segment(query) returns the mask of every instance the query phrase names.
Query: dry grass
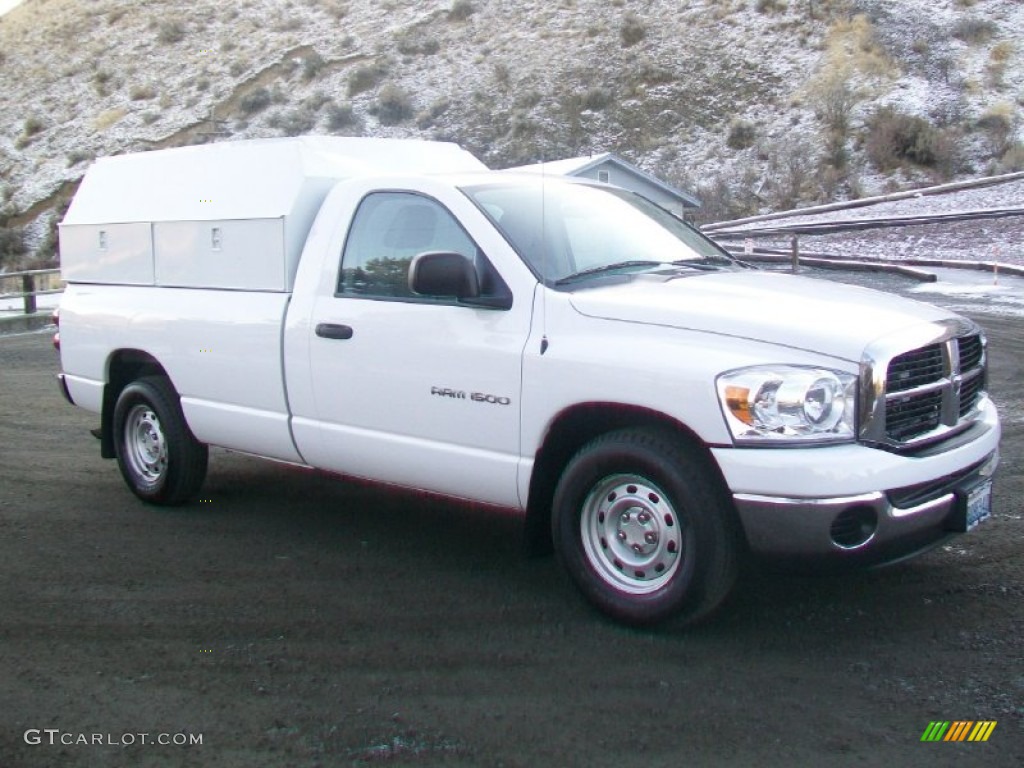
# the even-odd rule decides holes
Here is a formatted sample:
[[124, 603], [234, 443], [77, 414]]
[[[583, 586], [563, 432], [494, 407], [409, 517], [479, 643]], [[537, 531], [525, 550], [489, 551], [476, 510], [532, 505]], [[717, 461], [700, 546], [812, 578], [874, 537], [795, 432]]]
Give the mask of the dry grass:
[[123, 108], [115, 108], [104, 111], [96, 117], [93, 123], [93, 127], [98, 133], [108, 129], [120, 120], [127, 114], [127, 110]]

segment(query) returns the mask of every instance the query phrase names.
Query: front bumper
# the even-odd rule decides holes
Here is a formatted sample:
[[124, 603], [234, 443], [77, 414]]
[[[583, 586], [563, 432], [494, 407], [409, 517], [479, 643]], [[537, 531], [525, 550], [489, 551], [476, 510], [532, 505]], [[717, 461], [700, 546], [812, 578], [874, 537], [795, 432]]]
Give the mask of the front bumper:
[[827, 499], [794, 499], [735, 493], [734, 498], [751, 550], [756, 554], [775, 560], [817, 560], [838, 565], [870, 566], [902, 560], [931, 548], [964, 529], [963, 499], [970, 490], [983, 484], [992, 476], [998, 463], [997, 452], [983, 462], [958, 475], [929, 484], [930, 490], [908, 506], [899, 506], [899, 502], [911, 500], [916, 489], [912, 488]]
[[812, 561], [818, 564], [871, 566], [903, 559], [935, 546], [964, 528], [965, 498], [970, 491], [989, 482], [998, 464], [999, 422], [989, 402], [979, 437], [949, 450], [924, 456], [903, 456], [859, 445], [788, 451], [718, 449], [714, 452], [729, 486], [751, 551], [770, 560]]

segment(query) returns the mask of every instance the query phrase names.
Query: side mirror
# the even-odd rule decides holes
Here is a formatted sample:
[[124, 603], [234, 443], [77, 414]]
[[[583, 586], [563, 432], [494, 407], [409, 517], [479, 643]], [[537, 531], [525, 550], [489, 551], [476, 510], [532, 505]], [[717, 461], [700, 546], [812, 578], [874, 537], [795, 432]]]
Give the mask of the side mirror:
[[452, 252], [425, 252], [417, 255], [413, 258], [409, 271], [409, 287], [414, 294], [435, 297], [453, 297], [460, 300], [478, 298], [480, 293], [479, 278], [476, 268], [472, 262], [460, 254]]

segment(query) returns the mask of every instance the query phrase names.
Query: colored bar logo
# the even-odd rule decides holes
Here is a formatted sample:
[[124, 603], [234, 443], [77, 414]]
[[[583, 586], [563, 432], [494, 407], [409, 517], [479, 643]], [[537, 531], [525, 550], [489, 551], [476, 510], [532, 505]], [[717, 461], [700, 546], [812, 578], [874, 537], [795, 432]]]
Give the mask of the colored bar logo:
[[932, 721], [921, 736], [921, 742], [936, 742], [940, 741], [955, 742], [969, 741], [974, 742], [983, 742], [988, 740], [997, 725], [997, 721]]

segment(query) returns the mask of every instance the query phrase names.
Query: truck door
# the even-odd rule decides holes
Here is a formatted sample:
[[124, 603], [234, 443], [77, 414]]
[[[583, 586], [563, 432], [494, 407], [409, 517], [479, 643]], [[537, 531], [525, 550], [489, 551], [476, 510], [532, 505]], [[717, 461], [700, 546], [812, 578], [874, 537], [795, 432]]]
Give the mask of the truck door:
[[[516, 478], [519, 457], [521, 369], [523, 350], [530, 331], [532, 296], [514, 296], [485, 253], [447, 207], [429, 196], [405, 191], [377, 191], [364, 196], [358, 204], [333, 273], [336, 285], [315, 297], [308, 325], [312, 420], [296, 414], [294, 429], [306, 460], [313, 465], [353, 475], [505, 505], [519, 506]], [[505, 308], [471, 307], [450, 299], [414, 295], [408, 285], [409, 264], [416, 254], [434, 251], [456, 252], [475, 263], [484, 295], [510, 297]]]

